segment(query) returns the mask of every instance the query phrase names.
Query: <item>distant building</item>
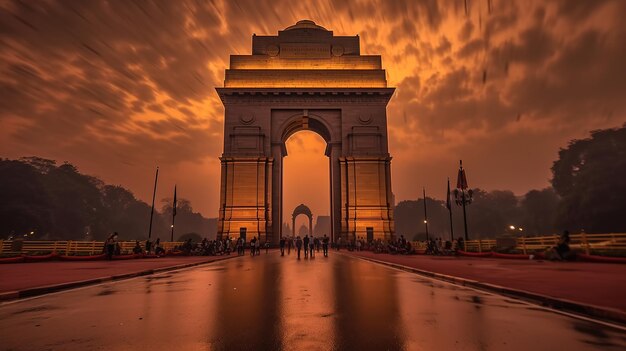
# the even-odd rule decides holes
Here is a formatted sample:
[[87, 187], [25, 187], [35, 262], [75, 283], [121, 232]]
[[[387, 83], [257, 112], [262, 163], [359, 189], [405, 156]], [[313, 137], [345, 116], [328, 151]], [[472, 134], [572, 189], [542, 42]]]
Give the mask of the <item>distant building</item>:
[[331, 225], [331, 221], [330, 216], [317, 216], [316, 223], [314, 227], [314, 236], [322, 236], [325, 234], [330, 237]]

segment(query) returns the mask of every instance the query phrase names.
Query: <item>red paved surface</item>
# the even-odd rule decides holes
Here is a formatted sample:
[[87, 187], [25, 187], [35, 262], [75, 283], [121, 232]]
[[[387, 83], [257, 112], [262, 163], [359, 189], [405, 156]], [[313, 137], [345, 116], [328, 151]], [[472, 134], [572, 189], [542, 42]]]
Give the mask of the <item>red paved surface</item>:
[[371, 252], [345, 252], [357, 256], [361, 256], [433, 272], [532, 292], [568, 300], [626, 311], [626, 265], [593, 263], [536, 261], [478, 258], [421, 256], [403, 256], [383, 254], [375, 254]]
[[150, 259], [142, 259], [111, 261], [51, 262], [5, 264], [0, 265], [0, 293], [50, 285], [112, 276], [121, 274], [139, 272], [146, 270], [180, 265], [208, 261], [221, 258], [224, 256], [196, 256], [192, 257], [166, 257]]

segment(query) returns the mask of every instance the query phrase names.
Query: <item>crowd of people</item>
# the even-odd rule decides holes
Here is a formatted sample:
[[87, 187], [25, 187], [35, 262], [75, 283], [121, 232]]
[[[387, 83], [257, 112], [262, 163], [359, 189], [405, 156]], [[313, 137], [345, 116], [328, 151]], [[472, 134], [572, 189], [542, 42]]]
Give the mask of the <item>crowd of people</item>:
[[[337, 250], [345, 249], [349, 251], [371, 251], [377, 253], [384, 253], [406, 255], [417, 254], [416, 245], [401, 235], [394, 239], [385, 241], [381, 239], [367, 240], [362, 237], [358, 237], [354, 240], [345, 240], [340, 237], [333, 243], [327, 235], [320, 237], [306, 235], [302, 237], [282, 237], [279, 242], [281, 256], [290, 255], [292, 250], [296, 251], [297, 258], [300, 259], [303, 253], [304, 258], [314, 258], [316, 253], [322, 250], [324, 257], [328, 256], [329, 246]], [[235, 252], [239, 255], [245, 255], [247, 249], [251, 256], [259, 255], [263, 247], [267, 253], [271, 245], [268, 241], [262, 243], [260, 239], [254, 237], [247, 243], [243, 237], [233, 240], [229, 237], [223, 239], [209, 240], [205, 238], [199, 242], [193, 243], [192, 239], [187, 239], [182, 245], [174, 247], [173, 251], [181, 252], [186, 255], [230, 255], [231, 252]], [[416, 243], [420, 247], [425, 248], [423, 253], [427, 255], [454, 255], [465, 248], [463, 237], [451, 241], [440, 238], [430, 238], [425, 241]], [[548, 258], [555, 260], [571, 260], [575, 255], [570, 249], [570, 236], [568, 231], [564, 231], [559, 240], [558, 244], [547, 251]], [[136, 241], [132, 253], [137, 254], [153, 254], [159, 256], [166, 253], [158, 237], [154, 243], [149, 238], [142, 247], [140, 241]], [[118, 238], [118, 233], [114, 232], [106, 240], [103, 247], [103, 252], [108, 259], [120, 254], [121, 248]]]

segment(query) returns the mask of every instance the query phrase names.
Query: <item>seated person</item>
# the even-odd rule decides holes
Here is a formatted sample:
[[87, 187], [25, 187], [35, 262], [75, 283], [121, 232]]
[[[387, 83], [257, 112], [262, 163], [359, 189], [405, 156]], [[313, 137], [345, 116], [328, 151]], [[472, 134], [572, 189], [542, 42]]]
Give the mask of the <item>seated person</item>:
[[556, 246], [552, 248], [552, 257], [557, 260], [561, 260], [561, 261], [570, 259], [573, 257], [573, 253], [571, 250], [569, 245], [571, 241], [570, 235], [569, 231], [565, 230], [560, 237], [558, 242]]
[[133, 249], [133, 254], [138, 254], [142, 253], [143, 250], [139, 242], [140, 241], [136, 241], [136, 244]]

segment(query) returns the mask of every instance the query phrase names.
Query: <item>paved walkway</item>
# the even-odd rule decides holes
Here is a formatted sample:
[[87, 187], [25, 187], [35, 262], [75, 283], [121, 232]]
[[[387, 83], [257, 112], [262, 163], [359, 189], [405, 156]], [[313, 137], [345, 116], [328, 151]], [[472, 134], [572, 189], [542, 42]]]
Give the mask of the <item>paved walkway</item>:
[[297, 259], [295, 253], [281, 257], [277, 251], [255, 257], [247, 256], [193, 268], [86, 287], [0, 305], [0, 350], [80, 350], [209, 350], [250, 351], [344, 350], [373, 351], [447, 350], [548, 351], [561, 350], [590, 351], [626, 351], [626, 329], [613, 327], [556, 313], [508, 298], [430, 279], [333, 252], [327, 258], [318, 253], [314, 259]]
[[107, 277], [132, 273], [181, 265], [208, 262], [228, 256], [194, 256], [192, 257], [166, 257], [150, 259], [142, 259], [111, 261], [96, 261], [64, 262], [60, 261], [50, 262], [6, 264], [0, 265], [0, 293], [10, 292], [39, 287]]
[[426, 256], [420, 255], [408, 256], [381, 254], [375, 254], [371, 252], [353, 252], [341, 251], [347, 254], [389, 262], [427, 271], [506, 287], [597, 306], [626, 311], [626, 265], [593, 263], [535, 261], [480, 258]]

